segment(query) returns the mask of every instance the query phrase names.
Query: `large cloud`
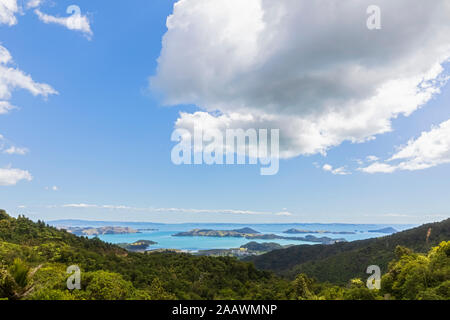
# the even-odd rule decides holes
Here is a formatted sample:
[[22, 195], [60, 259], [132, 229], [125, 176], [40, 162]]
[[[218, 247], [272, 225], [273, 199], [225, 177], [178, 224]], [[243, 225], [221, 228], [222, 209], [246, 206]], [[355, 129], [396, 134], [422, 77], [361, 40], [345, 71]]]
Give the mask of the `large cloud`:
[[420, 0], [380, 0], [382, 30], [368, 30], [366, 9], [373, 1], [357, 0], [326, 0], [318, 1], [296, 0], [180, 0], [175, 4], [173, 13], [168, 19], [156, 76], [151, 78], [151, 87], [161, 92], [167, 105], [194, 104], [204, 110], [193, 114], [182, 113], [175, 126], [182, 128], [197, 124], [217, 128], [280, 128], [281, 144], [281, 156], [286, 157], [323, 152], [345, 141], [361, 142], [391, 130], [391, 120], [399, 115], [409, 115], [430, 100], [444, 82], [442, 65], [450, 56], [450, 3], [445, 0], [426, 1]]

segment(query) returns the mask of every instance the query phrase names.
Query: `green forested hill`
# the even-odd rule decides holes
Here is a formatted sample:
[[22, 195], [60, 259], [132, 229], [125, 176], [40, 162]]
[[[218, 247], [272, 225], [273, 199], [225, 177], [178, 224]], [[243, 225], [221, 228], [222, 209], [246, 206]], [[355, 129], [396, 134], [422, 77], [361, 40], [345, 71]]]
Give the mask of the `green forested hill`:
[[[450, 218], [441, 222], [428, 224], [415, 228], [384, 237], [350, 242], [339, 243], [331, 245], [301, 245], [273, 251], [260, 256], [252, 257], [247, 260], [254, 262], [257, 269], [270, 270], [292, 279], [299, 273], [304, 273], [319, 280], [339, 284], [344, 284], [351, 278], [367, 276], [365, 272], [368, 265], [379, 265], [383, 273], [387, 271], [388, 262], [395, 258], [394, 249], [399, 245], [404, 246], [419, 252], [425, 252], [442, 241], [450, 241]], [[431, 231], [427, 242], [427, 233], [431, 227]]]

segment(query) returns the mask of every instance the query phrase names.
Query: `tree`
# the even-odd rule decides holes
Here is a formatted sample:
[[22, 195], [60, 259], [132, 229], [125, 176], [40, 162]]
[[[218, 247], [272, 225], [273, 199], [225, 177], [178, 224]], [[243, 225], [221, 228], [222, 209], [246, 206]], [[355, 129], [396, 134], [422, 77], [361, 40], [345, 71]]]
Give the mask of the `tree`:
[[412, 251], [402, 247], [397, 247], [396, 251], [397, 259], [392, 262], [389, 266], [388, 273], [382, 277], [382, 291], [391, 295], [397, 299], [450, 299], [450, 241], [444, 241], [429, 251], [428, 255], [414, 253]]
[[368, 289], [362, 280], [358, 278], [354, 278], [356, 279], [351, 279], [349, 283], [348, 288], [344, 290], [343, 298], [346, 300], [375, 300], [380, 298], [380, 296], [378, 296], [378, 290], [372, 290]]
[[124, 280], [120, 274], [110, 272], [102, 271], [96, 271], [94, 272], [86, 273], [85, 278], [85, 282], [87, 282], [85, 292], [88, 299], [99, 300], [124, 300], [132, 298], [134, 294], [135, 290], [131, 282]]
[[295, 297], [295, 299], [304, 300], [309, 300], [314, 299], [316, 298], [312, 291], [311, 286], [312, 288], [313, 281], [306, 276], [308, 275], [303, 274], [299, 274], [293, 282], [294, 291]]
[[22, 299], [26, 297], [31, 294], [34, 289], [32, 278], [35, 273], [41, 266], [39, 266], [36, 268], [32, 269], [27, 265], [20, 259], [16, 258], [11, 266], [7, 269], [4, 268], [0, 270], [0, 296], [5, 297], [12, 300], [17, 300]]

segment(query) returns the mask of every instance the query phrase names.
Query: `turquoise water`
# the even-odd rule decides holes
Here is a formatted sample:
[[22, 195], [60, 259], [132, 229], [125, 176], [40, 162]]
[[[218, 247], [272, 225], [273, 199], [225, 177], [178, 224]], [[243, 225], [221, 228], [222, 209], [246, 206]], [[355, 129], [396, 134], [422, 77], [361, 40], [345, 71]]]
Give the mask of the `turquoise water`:
[[[131, 243], [140, 240], [150, 240], [158, 242], [158, 244], [150, 246], [149, 249], [169, 248], [192, 251], [211, 249], [221, 249], [236, 248], [251, 241], [245, 238], [227, 237], [173, 237], [174, 232], [164, 231], [156, 231], [154, 232], [146, 232], [134, 234], [100, 235], [99, 238], [104, 241], [112, 243]], [[281, 240], [257, 240], [257, 242], [276, 242], [282, 245], [295, 244], [310, 244], [310, 242], [298, 241]]]
[[[101, 235], [99, 238], [104, 241], [111, 243], [131, 243], [140, 240], [149, 240], [158, 242], [158, 244], [150, 246], [148, 250], [166, 248], [193, 251], [211, 249], [221, 249], [236, 248], [251, 241], [245, 238], [225, 237], [173, 237], [175, 233], [191, 230], [195, 228], [219, 230], [230, 230], [245, 227], [249, 227], [262, 233], [271, 233], [286, 236], [306, 236], [306, 234], [286, 234], [282, 232], [291, 228], [310, 230], [345, 231], [357, 232], [354, 234], [332, 234], [328, 233], [318, 234], [311, 234], [318, 237], [325, 236], [335, 239], [339, 238], [343, 238], [348, 241], [358, 240], [376, 237], [386, 236], [386, 234], [368, 232], [368, 230], [378, 229], [390, 226], [400, 231], [413, 227], [412, 225], [367, 225], [345, 224], [275, 224], [271, 225], [267, 224], [252, 225], [224, 224], [184, 224], [174, 225], [139, 223], [124, 223], [91, 223], [91, 226], [107, 225], [124, 226], [128, 226], [137, 229], [142, 229], [155, 228], [159, 230], [155, 231], [141, 231], [141, 233], [131, 234]], [[259, 240], [258, 238], [257, 242], [274, 242], [284, 245], [315, 244], [310, 242], [278, 239], [270, 240]], [[78, 226], [87, 226], [86, 224], [82, 225], [79, 222]]]

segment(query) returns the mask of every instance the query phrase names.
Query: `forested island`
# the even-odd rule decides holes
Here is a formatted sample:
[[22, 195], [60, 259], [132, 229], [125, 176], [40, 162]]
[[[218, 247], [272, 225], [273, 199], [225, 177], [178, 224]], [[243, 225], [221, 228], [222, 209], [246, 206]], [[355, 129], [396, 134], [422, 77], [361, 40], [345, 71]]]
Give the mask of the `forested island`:
[[200, 250], [193, 254], [197, 255], [208, 256], [229, 256], [233, 257], [242, 258], [250, 256], [259, 255], [275, 250], [289, 247], [291, 245], [283, 246], [277, 243], [269, 242], [271, 243], [260, 243], [253, 241], [236, 248], [224, 249], [216, 249]]
[[122, 243], [116, 244], [120, 247], [125, 249], [129, 251], [138, 252], [143, 252], [149, 248], [149, 246], [157, 244], [158, 243], [153, 241], [147, 240], [138, 240], [138, 241], [131, 243]]

